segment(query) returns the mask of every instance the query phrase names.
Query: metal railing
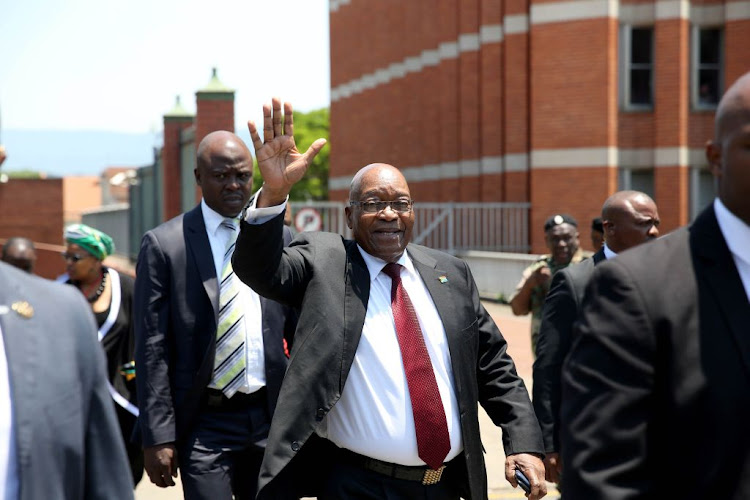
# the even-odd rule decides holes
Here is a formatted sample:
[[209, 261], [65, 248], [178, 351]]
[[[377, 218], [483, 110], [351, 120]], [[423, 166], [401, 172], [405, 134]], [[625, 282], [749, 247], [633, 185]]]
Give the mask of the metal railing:
[[[421, 203], [417, 202], [414, 207], [415, 219], [413, 242], [454, 254], [471, 250], [526, 253], [530, 250], [528, 229], [529, 225], [529, 203]], [[344, 209], [346, 205], [344, 202], [292, 202], [293, 226], [298, 230], [320, 230], [338, 233], [351, 238], [351, 233], [346, 224]]]

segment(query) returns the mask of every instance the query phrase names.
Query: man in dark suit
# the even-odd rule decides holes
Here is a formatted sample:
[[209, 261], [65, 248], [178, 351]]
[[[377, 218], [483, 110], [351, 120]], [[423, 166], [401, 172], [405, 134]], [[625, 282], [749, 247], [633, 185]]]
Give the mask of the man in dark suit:
[[0, 263], [0, 397], [0, 498], [27, 500], [47, 499], [60, 500], [96, 499], [103, 500], [133, 499], [133, 483], [112, 400], [108, 388], [105, 357], [97, 338], [97, 330], [91, 310], [82, 295], [72, 288], [33, 276], [5, 263]]
[[281, 499], [316, 494], [319, 499], [378, 498], [487, 499], [487, 483], [477, 414], [480, 401], [494, 422], [501, 427], [507, 456], [505, 476], [514, 487], [517, 468], [531, 479], [531, 500], [546, 494], [541, 458], [541, 435], [526, 389], [506, 351], [507, 344], [482, 304], [467, 264], [449, 255], [410, 243], [414, 217], [409, 190], [403, 175], [391, 165], [375, 164], [363, 168], [353, 178], [346, 215], [355, 240], [328, 233], [301, 233], [286, 250], [274, 241], [281, 233], [285, 201], [292, 185], [303, 177], [308, 164], [326, 141], [317, 140], [303, 156], [294, 147], [292, 106], [286, 103], [283, 129], [281, 104], [277, 98], [264, 107], [264, 141], [251, 121], [250, 129], [264, 184], [242, 226], [233, 261], [237, 274], [263, 295], [301, 308], [299, 324], [260, 476], [259, 498]]
[[606, 240], [602, 248], [597, 251], [592, 258], [566, 268], [555, 274], [543, 310], [535, 361], [533, 367], [533, 405], [543, 433], [545, 444], [545, 471], [547, 480], [559, 483], [562, 465], [559, 459], [559, 441], [561, 376], [563, 361], [570, 348], [573, 325], [581, 309], [584, 297], [584, 291], [596, 265], [628, 249], [657, 238], [659, 234], [658, 227], [660, 220], [655, 202], [647, 194], [637, 191], [621, 191], [615, 193], [606, 200], [602, 208], [602, 227]]
[[136, 341], [137, 388], [141, 405], [139, 423], [144, 449], [145, 468], [152, 482], [161, 487], [173, 486], [179, 464], [185, 499], [253, 499], [263, 448], [286, 366], [283, 342], [286, 312], [279, 304], [261, 298], [234, 276], [229, 261], [237, 232], [238, 216], [251, 195], [253, 160], [245, 144], [233, 133], [220, 131], [207, 135], [198, 146], [195, 177], [204, 197], [196, 208], [162, 224], [144, 235], [137, 265], [134, 306]]
[[586, 290], [586, 301], [563, 372], [562, 427], [563, 478], [571, 498], [619, 500], [640, 498], [721, 499], [750, 499], [750, 252], [750, 72], [729, 87], [716, 110], [715, 139], [707, 145], [707, 159], [718, 182], [718, 197], [690, 226], [598, 265]]

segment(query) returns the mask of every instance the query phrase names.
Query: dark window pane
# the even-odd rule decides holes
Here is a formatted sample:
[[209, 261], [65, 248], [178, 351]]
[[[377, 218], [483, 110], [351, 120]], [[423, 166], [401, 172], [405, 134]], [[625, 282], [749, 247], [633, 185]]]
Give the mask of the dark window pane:
[[640, 191], [647, 194], [652, 197], [654, 196], [654, 174], [653, 170], [638, 170], [631, 173], [631, 185], [629, 189]]
[[717, 29], [700, 29], [700, 41], [699, 62], [702, 64], [719, 64], [721, 61], [721, 30]]
[[700, 104], [718, 104], [720, 91], [720, 75], [718, 69], [700, 69], [698, 76], [699, 85], [698, 92], [698, 99]]
[[635, 64], [651, 64], [652, 60], [652, 28], [635, 28], [631, 30], [631, 62]]
[[630, 86], [630, 104], [641, 105], [650, 105], [652, 102], [651, 79], [651, 69], [632, 69], [630, 75], [631, 75]]

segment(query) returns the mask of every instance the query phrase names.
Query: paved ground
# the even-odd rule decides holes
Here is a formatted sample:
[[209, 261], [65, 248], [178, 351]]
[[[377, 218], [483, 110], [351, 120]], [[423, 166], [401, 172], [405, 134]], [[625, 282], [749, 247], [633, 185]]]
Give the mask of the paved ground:
[[[529, 337], [530, 322], [529, 317], [514, 317], [507, 306], [489, 302], [484, 302], [485, 306], [499, 326], [509, 345], [509, 352], [516, 364], [518, 372], [524, 380], [530, 391], [531, 386], [533, 357], [531, 353]], [[487, 452], [486, 458], [488, 474], [489, 496], [491, 500], [510, 499], [520, 499], [525, 498], [521, 490], [512, 488], [506, 481], [504, 477], [504, 457], [500, 430], [493, 424], [484, 412], [480, 412], [480, 424], [482, 431], [482, 439]], [[167, 489], [159, 489], [152, 485], [145, 475], [135, 492], [136, 500], [182, 500], [182, 492], [179, 484], [175, 487]], [[558, 497], [553, 485], [548, 484], [548, 494], [546, 498], [554, 499]]]

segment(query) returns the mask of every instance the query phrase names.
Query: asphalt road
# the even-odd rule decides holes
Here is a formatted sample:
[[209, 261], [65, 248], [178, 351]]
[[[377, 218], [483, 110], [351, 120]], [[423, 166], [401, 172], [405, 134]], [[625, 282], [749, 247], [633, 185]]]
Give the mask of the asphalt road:
[[[498, 325], [508, 343], [508, 351], [515, 362], [517, 370], [531, 392], [532, 370], [533, 359], [530, 346], [529, 334], [530, 328], [530, 316], [522, 317], [513, 317], [509, 307], [491, 302], [484, 302], [485, 306]], [[489, 493], [490, 500], [511, 499], [525, 499], [524, 493], [520, 489], [513, 489], [506, 481], [504, 475], [504, 462], [505, 458], [502, 447], [501, 432], [490, 420], [484, 412], [480, 410], [480, 424], [483, 442], [487, 452], [485, 457], [487, 465]], [[179, 500], [183, 498], [178, 478], [176, 487], [161, 489], [152, 485], [146, 475], [134, 492], [136, 500]], [[559, 498], [553, 484], [548, 484], [548, 495], [544, 498], [554, 499]]]

